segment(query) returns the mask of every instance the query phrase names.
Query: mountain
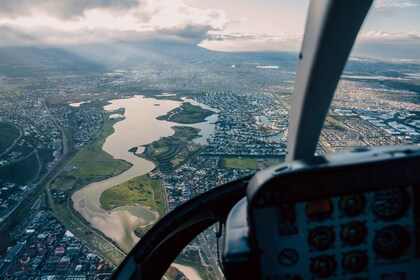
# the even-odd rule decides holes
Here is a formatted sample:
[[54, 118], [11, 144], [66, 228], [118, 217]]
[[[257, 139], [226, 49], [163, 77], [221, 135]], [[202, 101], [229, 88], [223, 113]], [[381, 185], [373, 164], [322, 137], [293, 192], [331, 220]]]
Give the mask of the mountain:
[[102, 68], [102, 66], [87, 59], [65, 50], [58, 48], [20, 47], [10, 47], [6, 48], [0, 48], [0, 74], [8, 76], [29, 76], [68, 72], [77, 72], [96, 71]]

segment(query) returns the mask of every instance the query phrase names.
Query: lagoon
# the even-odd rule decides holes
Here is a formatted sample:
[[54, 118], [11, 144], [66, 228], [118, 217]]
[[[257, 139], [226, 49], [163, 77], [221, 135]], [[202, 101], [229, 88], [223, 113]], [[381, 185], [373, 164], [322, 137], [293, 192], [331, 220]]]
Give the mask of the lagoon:
[[[151, 209], [140, 205], [132, 205], [119, 207], [109, 211], [104, 210], [100, 204], [100, 197], [102, 193], [111, 187], [152, 171], [155, 167], [154, 163], [128, 152], [132, 147], [139, 147], [137, 153], [142, 153], [144, 150], [143, 146], [157, 140], [161, 137], [171, 136], [175, 133], [171, 126], [189, 126], [201, 129], [199, 138], [194, 139], [195, 142], [204, 145], [214, 131], [217, 114], [208, 117], [205, 122], [186, 125], [155, 119], [180, 106], [182, 102], [178, 101], [149, 98], [139, 95], [130, 98], [113, 100], [104, 109], [108, 111], [116, 110], [121, 108], [125, 109], [124, 118], [113, 126], [115, 131], [106, 139], [102, 149], [116, 159], [125, 160], [133, 165], [128, 170], [116, 176], [97, 182], [92, 183], [75, 192], [72, 196], [73, 206], [91, 225], [113, 240], [127, 253], [140, 240], [132, 233], [135, 227], [152, 223], [159, 218], [157, 213]], [[212, 110], [212, 109], [186, 97], [183, 101]]]

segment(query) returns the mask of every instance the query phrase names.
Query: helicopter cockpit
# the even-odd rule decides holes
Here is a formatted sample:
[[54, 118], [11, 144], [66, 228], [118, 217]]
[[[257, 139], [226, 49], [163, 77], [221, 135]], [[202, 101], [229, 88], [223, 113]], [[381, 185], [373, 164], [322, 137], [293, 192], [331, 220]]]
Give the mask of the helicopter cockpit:
[[180, 251], [195, 237], [211, 225], [219, 222], [220, 236], [224, 232], [222, 255], [222, 269], [227, 279], [416, 279], [420, 257], [420, 146], [405, 146], [366, 148], [320, 156], [314, 155], [321, 129], [339, 79], [361, 26], [373, 0], [342, 1], [338, 0], [313, 0], [310, 4], [305, 33], [299, 60], [288, 131], [288, 152], [285, 163], [265, 169], [252, 176], [213, 189], [186, 202], [164, 217], [142, 238], [113, 275], [113, 279], [160, 279]]

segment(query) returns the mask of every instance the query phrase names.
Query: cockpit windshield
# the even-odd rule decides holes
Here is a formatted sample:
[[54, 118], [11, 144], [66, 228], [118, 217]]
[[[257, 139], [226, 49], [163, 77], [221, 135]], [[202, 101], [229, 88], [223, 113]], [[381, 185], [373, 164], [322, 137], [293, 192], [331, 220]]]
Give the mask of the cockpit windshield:
[[[300, 49], [302, 44], [309, 1], [131, 0], [105, 1], [23, 1], [1, 0], [0, 8], [0, 279], [108, 279], [130, 251], [154, 224], [178, 206], [203, 193], [271, 166], [284, 162], [287, 152], [288, 124]], [[343, 72], [316, 148], [317, 155], [363, 147], [420, 143], [420, 1], [378, 0], [372, 5]], [[206, 230], [189, 244], [176, 259], [165, 275], [165, 279], [223, 279], [220, 259], [221, 225], [216, 224]]]

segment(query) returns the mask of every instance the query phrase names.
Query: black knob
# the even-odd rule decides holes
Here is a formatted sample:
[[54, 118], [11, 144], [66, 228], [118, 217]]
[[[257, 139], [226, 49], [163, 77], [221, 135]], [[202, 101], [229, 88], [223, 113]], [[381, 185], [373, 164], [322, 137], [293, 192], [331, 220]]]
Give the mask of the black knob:
[[363, 251], [357, 250], [347, 253], [343, 258], [343, 262], [342, 263], [343, 269], [349, 272], [354, 273], [359, 273], [363, 271], [366, 267], [368, 264], [368, 257]]
[[318, 277], [325, 278], [329, 277], [330, 276], [335, 273], [337, 266], [335, 259], [332, 256], [328, 255], [320, 255], [312, 260], [310, 266], [311, 273]]
[[343, 242], [349, 245], [353, 245], [353, 246], [361, 244], [366, 238], [367, 236], [367, 229], [365, 225], [363, 223], [359, 222], [351, 222], [346, 224], [345, 224], [341, 231], [341, 238]]
[[343, 215], [349, 217], [353, 217], [357, 216], [361, 214], [365, 208], [366, 204], [366, 199], [364, 195], [365, 194], [353, 194], [351, 195], [341, 196], [339, 203], [339, 208]]

